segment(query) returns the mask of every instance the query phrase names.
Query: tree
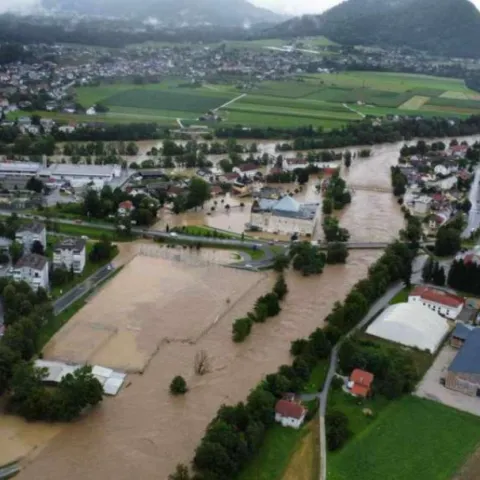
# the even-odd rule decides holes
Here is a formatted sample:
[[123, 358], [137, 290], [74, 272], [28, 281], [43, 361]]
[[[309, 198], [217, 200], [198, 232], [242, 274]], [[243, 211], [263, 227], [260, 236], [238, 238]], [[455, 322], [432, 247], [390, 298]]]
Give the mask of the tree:
[[433, 270], [431, 279], [433, 283], [437, 286], [445, 286], [446, 278], [444, 267], [440, 266], [438, 262], [435, 262], [435, 264]]
[[195, 354], [194, 365], [194, 370], [197, 375], [201, 375], [201, 376], [209, 372], [210, 370], [210, 363], [208, 355], [206, 351], [205, 350], [201, 350]]
[[41, 193], [43, 190], [44, 186], [43, 182], [39, 179], [35, 177], [31, 177], [28, 181], [26, 185], [26, 189], [29, 190], [33, 191], [37, 193]]
[[461, 240], [460, 231], [453, 228], [446, 226], [448, 227], [442, 227], [438, 230], [435, 245], [435, 254], [439, 256], [448, 256], [453, 255], [459, 251], [461, 247]]
[[233, 164], [227, 159], [222, 159], [219, 163], [219, 165], [222, 169], [224, 173], [231, 173], [233, 169]]
[[210, 198], [210, 187], [208, 183], [199, 178], [195, 177], [191, 179], [188, 189], [187, 200], [187, 209], [196, 207], [201, 206]]
[[344, 162], [345, 166], [347, 169], [350, 168], [351, 164], [352, 157], [352, 153], [348, 150], [344, 152]]
[[174, 473], [168, 476], [168, 480], [191, 480], [191, 477], [187, 466], [183, 464], [178, 464]]
[[237, 343], [242, 342], [250, 334], [252, 326], [252, 320], [248, 317], [244, 318], [240, 318], [236, 320], [233, 325], [233, 341]]
[[288, 292], [288, 288], [283, 274], [279, 274], [277, 278], [276, 282], [274, 286], [273, 291], [277, 296], [279, 300], [283, 300], [283, 299]]
[[300, 271], [305, 276], [322, 273], [325, 265], [326, 255], [318, 249], [318, 247], [314, 246], [309, 242], [300, 242], [292, 245], [290, 252], [290, 256], [293, 260], [293, 268], [298, 271]]
[[341, 411], [334, 410], [326, 414], [325, 422], [327, 446], [330, 451], [336, 450], [343, 446], [350, 436], [349, 423], [348, 417]]
[[13, 241], [9, 248], [9, 253], [11, 257], [12, 261], [13, 264], [17, 263], [19, 259], [23, 256], [23, 253], [24, 249], [22, 244], [16, 241]]
[[297, 180], [300, 185], [303, 185], [307, 183], [309, 179], [309, 174], [307, 169], [298, 169], [297, 171], [296, 169]]
[[333, 203], [332, 199], [328, 198], [324, 198], [323, 200], [322, 207], [322, 211], [324, 215], [330, 215], [333, 211]]
[[100, 241], [95, 243], [89, 255], [89, 259], [94, 263], [97, 263], [111, 259], [113, 255], [115, 247], [112, 244], [110, 240], [107, 236], [103, 235]]
[[432, 257], [428, 256], [422, 268], [422, 278], [424, 283], [429, 283], [432, 279], [433, 272], [435, 263]]
[[175, 377], [174, 377], [170, 385], [170, 392], [174, 395], [179, 395], [184, 394], [188, 391], [187, 385], [185, 379], [181, 376], [177, 376]]
[[36, 240], [35, 240], [32, 245], [31, 249], [31, 253], [37, 254], [43, 256], [45, 255], [44, 247], [42, 243], [40, 241]]
[[280, 254], [275, 256], [273, 265], [273, 269], [278, 272], [282, 272], [288, 267], [290, 263], [290, 259], [284, 254]]
[[347, 247], [344, 243], [336, 242], [334, 243], [329, 243], [327, 247], [327, 252], [326, 263], [331, 264], [346, 263], [347, 258], [349, 253]]

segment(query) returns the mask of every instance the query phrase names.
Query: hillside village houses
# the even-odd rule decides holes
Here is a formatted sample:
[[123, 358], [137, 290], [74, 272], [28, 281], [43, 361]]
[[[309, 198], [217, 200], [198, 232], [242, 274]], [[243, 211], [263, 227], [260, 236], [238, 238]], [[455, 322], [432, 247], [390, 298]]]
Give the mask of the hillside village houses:
[[40, 287], [48, 290], [49, 284], [49, 266], [47, 257], [32, 253], [28, 253], [21, 257], [15, 265], [11, 273], [13, 280], [18, 281], [25, 281], [35, 292]]
[[54, 268], [65, 268], [68, 270], [73, 270], [74, 273], [79, 274], [83, 272], [86, 262], [86, 241], [81, 238], [71, 237], [73, 238], [65, 238], [56, 244], [53, 251], [53, 264]]
[[26, 225], [21, 226], [17, 232], [15, 236], [16, 241], [22, 244], [24, 248], [24, 253], [28, 253], [30, 252], [35, 241], [40, 242], [45, 249], [47, 245], [47, 233], [45, 225], [37, 222], [33, 222]]

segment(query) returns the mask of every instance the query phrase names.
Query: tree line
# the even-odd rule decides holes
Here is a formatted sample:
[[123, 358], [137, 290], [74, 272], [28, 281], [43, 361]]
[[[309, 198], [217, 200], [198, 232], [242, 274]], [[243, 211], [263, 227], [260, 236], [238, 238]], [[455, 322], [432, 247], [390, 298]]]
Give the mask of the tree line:
[[44, 339], [42, 330], [53, 317], [53, 309], [46, 292], [41, 287], [35, 292], [24, 282], [13, 283], [4, 278], [0, 280], [0, 290], [3, 302], [6, 329], [0, 345], [0, 394], [7, 394], [7, 409], [30, 420], [69, 421], [78, 416], [85, 407], [96, 404], [102, 400], [103, 390], [99, 382], [92, 376], [90, 367], [84, 367], [73, 374], [66, 375], [55, 389], [49, 389], [44, 384], [45, 372], [34, 367], [31, 359], [40, 352]]
[[258, 298], [255, 304], [253, 311], [249, 312], [245, 317], [237, 319], [233, 324], [232, 331], [232, 340], [237, 343], [242, 342], [250, 335], [252, 327], [254, 323], [263, 323], [270, 317], [276, 316], [280, 313], [281, 309], [280, 303], [288, 292], [288, 288], [283, 273], [280, 273], [271, 292]]
[[457, 259], [452, 262], [448, 275], [447, 283], [451, 288], [471, 294], [476, 296], [480, 295], [480, 266], [474, 261], [466, 262], [462, 259]]
[[[356, 283], [344, 303], [336, 302], [332, 311], [325, 320], [327, 325], [325, 329], [317, 328], [307, 339], [303, 338], [292, 342], [290, 352], [293, 358], [292, 365], [282, 365], [276, 373], [268, 375], [251, 392], [245, 401], [230, 406], [222, 405], [209, 425], [205, 434], [196, 450], [193, 462], [193, 468], [196, 473], [195, 478], [207, 478], [213, 480], [236, 477], [258, 451], [262, 444], [267, 430], [274, 424], [275, 408], [276, 401], [286, 392], [300, 393], [308, 383], [311, 373], [320, 360], [328, 358], [333, 345], [363, 318], [372, 304], [382, 296], [393, 283], [403, 281], [410, 283], [411, 267], [415, 253], [406, 243], [395, 242], [388, 246], [381, 258], [369, 268], [368, 277]], [[190, 479], [187, 466], [179, 465], [175, 473], [170, 476], [170, 480]]]
[[324, 191], [324, 196], [322, 209], [325, 215], [330, 215], [335, 210], [340, 210], [350, 203], [352, 199], [346, 184], [345, 180], [341, 178], [338, 169], [327, 181], [326, 179], [327, 185]]

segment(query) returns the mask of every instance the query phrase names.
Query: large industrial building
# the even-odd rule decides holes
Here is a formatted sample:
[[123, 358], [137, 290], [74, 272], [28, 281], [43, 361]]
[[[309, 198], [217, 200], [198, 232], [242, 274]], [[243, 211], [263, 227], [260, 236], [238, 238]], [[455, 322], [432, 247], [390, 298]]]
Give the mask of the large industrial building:
[[42, 180], [49, 181], [75, 182], [80, 180], [85, 181], [102, 180], [105, 182], [109, 182], [118, 177], [121, 176], [121, 165], [93, 165], [53, 164], [49, 167], [39, 170], [38, 175]]
[[263, 199], [256, 200], [252, 206], [250, 221], [250, 226], [266, 232], [289, 235], [293, 234], [308, 235], [313, 235], [317, 222], [319, 214], [319, 203], [300, 203], [290, 196], [286, 196], [279, 200]]
[[418, 303], [399, 303], [388, 307], [366, 330], [367, 334], [381, 338], [410, 347], [415, 347], [421, 350], [429, 350], [432, 354], [436, 351], [449, 331], [449, 327], [447, 321], [441, 316]]

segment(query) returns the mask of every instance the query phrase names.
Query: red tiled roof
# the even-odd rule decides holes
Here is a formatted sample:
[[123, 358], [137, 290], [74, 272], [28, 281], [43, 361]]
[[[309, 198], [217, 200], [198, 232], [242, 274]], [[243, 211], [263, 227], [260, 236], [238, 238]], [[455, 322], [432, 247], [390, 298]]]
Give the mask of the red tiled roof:
[[372, 383], [374, 378], [374, 375], [370, 373], [360, 369], [354, 369], [351, 374], [350, 379], [350, 381], [354, 382], [356, 386], [357, 385], [364, 387], [368, 390]]
[[131, 201], [129, 200], [122, 202], [119, 204], [119, 208], [123, 208], [124, 209], [129, 210], [133, 208], [133, 205]]
[[227, 173], [223, 175], [226, 179], [231, 180], [238, 178], [239, 174], [234, 172], [230, 173]]
[[286, 160], [289, 165], [307, 164], [308, 163], [306, 159], [298, 158], [291, 158]]
[[369, 388], [355, 383], [351, 389], [351, 393], [357, 396], [366, 397], [367, 397], [369, 392]]
[[275, 407], [275, 412], [283, 416], [284, 417], [288, 417], [292, 418], [299, 419], [305, 414], [305, 408], [299, 404], [282, 399], [278, 401]]
[[455, 295], [448, 292], [423, 286], [416, 286], [409, 296], [418, 296], [427, 301], [437, 303], [445, 306], [457, 308], [465, 303], [465, 300], [461, 297]]

